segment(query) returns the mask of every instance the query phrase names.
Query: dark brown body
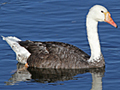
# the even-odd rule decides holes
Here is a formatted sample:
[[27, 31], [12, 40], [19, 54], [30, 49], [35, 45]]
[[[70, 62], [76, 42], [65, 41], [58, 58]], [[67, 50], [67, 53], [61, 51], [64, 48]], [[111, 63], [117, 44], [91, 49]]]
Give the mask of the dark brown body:
[[29, 66], [31, 67], [42, 68], [66, 68], [64, 69], [73, 68], [90, 68], [103, 67], [105, 64], [103, 57], [102, 57], [100, 62], [88, 63], [88, 61], [87, 61], [90, 57], [90, 56], [78, 48], [72, 45], [63, 43], [61, 42], [45, 42], [29, 41], [20, 41], [19, 44], [27, 49], [31, 54], [27, 61]]

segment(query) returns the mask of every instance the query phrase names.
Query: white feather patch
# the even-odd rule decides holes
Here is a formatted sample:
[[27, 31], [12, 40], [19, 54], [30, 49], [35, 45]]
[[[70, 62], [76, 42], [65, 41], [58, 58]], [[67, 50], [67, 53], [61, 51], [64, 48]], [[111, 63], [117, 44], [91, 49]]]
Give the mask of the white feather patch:
[[3, 40], [5, 40], [10, 46], [16, 54], [16, 60], [18, 60], [18, 62], [25, 64], [26, 63], [29, 56], [31, 55], [28, 50], [23, 47], [19, 45], [18, 41], [22, 41], [16, 37], [9, 36], [7, 37], [2, 36]]

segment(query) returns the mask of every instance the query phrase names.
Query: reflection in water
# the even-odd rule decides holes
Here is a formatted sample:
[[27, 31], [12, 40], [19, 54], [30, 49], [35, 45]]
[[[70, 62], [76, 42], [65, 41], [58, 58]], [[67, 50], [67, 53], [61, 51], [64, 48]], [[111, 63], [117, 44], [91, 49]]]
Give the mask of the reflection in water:
[[24, 67], [24, 65], [19, 63], [17, 65], [17, 70], [12, 76], [9, 80], [10, 81], [6, 82], [5, 81], [6, 85], [13, 85], [18, 82], [21, 81], [27, 81], [31, 79], [31, 75], [27, 69], [19, 70]]
[[98, 72], [94, 72], [90, 73], [92, 74], [92, 89], [90, 90], [102, 90], [102, 79], [104, 72], [105, 71], [102, 71]]
[[75, 76], [78, 74], [82, 74], [88, 72], [90, 72], [92, 75], [92, 89], [90, 90], [102, 90], [102, 78], [105, 70], [104, 68], [94, 69], [38, 69], [34, 68], [22, 69], [20, 68], [24, 68], [22, 67], [25, 66], [19, 63], [17, 65], [17, 70], [7, 82], [5, 82], [7, 86], [8, 85], [14, 85], [14, 84], [19, 82], [22, 81], [27, 81], [32, 79], [36, 82], [45, 83], [49, 83], [58, 81], [62, 81], [74, 79], [74, 75]]

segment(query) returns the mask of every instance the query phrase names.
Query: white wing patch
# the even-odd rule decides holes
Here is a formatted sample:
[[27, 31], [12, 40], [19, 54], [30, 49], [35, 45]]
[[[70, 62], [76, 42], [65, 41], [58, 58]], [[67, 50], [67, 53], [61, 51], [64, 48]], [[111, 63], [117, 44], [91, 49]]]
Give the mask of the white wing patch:
[[19, 45], [18, 41], [22, 41], [16, 37], [9, 36], [7, 37], [2, 36], [3, 40], [5, 40], [10, 46], [16, 54], [16, 60], [18, 60], [18, 62], [25, 64], [26, 63], [29, 56], [31, 55], [28, 50], [23, 47]]

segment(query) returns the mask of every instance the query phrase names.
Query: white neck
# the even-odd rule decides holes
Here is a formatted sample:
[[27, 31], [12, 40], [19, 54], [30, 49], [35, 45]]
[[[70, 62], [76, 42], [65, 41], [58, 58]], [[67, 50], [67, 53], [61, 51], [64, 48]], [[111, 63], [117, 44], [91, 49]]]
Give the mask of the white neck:
[[98, 62], [101, 60], [99, 59], [101, 54], [101, 50], [100, 46], [99, 39], [98, 35], [97, 30], [98, 21], [95, 20], [88, 16], [87, 17], [86, 23], [87, 29], [87, 34], [90, 47], [91, 51], [91, 56], [89, 60], [87, 61], [92, 62], [96, 61]]

